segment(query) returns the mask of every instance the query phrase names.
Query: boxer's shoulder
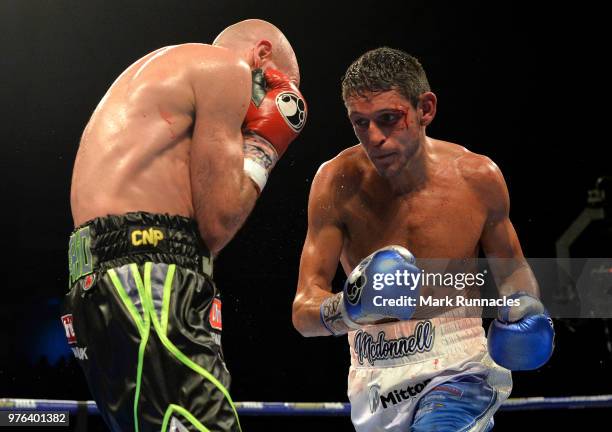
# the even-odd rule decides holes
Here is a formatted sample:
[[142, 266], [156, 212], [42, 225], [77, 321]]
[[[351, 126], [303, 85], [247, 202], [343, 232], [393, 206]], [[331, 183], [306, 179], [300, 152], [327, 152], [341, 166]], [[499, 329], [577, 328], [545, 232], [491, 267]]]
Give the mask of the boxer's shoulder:
[[375, 173], [375, 170], [366, 153], [362, 146], [359, 144], [348, 148], [339, 153], [332, 161], [335, 161], [335, 171], [341, 178], [345, 179], [345, 182], [360, 183], [369, 175]]
[[[179, 91], [181, 87], [190, 90], [196, 90], [196, 93], [208, 93], [220, 87], [221, 82], [232, 83], [232, 89], [237, 88], [247, 92], [250, 96], [251, 71], [247, 63], [234, 52], [225, 48], [199, 43], [186, 43], [184, 44], [163, 47], [148, 54], [132, 65], [116, 82], [121, 82], [139, 80], [141, 84], [168, 89], [178, 95], [183, 94]], [[242, 87], [239, 83], [243, 83]]]
[[196, 62], [200, 63], [204, 60], [215, 61], [213, 60], [228, 61], [240, 61], [240, 56], [232, 50], [222, 47], [199, 43], [186, 43], [182, 44], [171, 46], [165, 48], [166, 53], [173, 56], [184, 56], [194, 60]]
[[188, 71], [192, 72], [191, 77], [196, 79], [208, 76], [214, 76], [232, 81], [238, 78], [246, 78], [250, 79], [251, 74], [249, 65], [243, 60], [234, 51], [221, 47], [206, 44], [192, 43], [188, 43], [175, 46], [169, 48], [168, 55], [170, 61], [186, 65]]
[[433, 151], [439, 161], [451, 165], [456, 173], [468, 182], [479, 185], [483, 183], [498, 182], [501, 177], [501, 172], [498, 167], [489, 157], [473, 152], [458, 144], [434, 139], [430, 139]]
[[470, 188], [485, 202], [496, 205], [507, 200], [507, 191], [505, 181], [499, 167], [487, 156], [472, 152], [460, 146], [457, 146], [455, 158], [455, 165], [459, 174]]
[[200, 65], [200, 67], [213, 66], [217, 63], [221, 63], [225, 65], [233, 65], [231, 64], [249, 67], [235, 52], [226, 48], [200, 43], [183, 43], [185, 44], [172, 45], [163, 47], [149, 53], [137, 61], [135, 66], [145, 62], [147, 65], [160, 62], [164, 63], [168, 62], [178, 69], [177, 66], [184, 66], [187, 64]]
[[503, 206], [503, 202], [507, 201], [507, 191], [504, 179], [500, 169], [490, 158], [484, 155], [473, 152], [460, 145], [454, 143], [431, 139], [433, 151], [437, 158], [447, 169], [441, 170], [454, 181], [462, 181], [484, 202], [490, 203], [495, 205], [499, 204]]
[[235, 53], [225, 48], [202, 44], [184, 44], [176, 47], [174, 64], [184, 64], [185, 72], [180, 73], [186, 78], [185, 82], [189, 84], [188, 88], [195, 99], [194, 103], [200, 113], [213, 112], [220, 112], [224, 110], [239, 111], [246, 106], [251, 95], [251, 71], [249, 65]]
[[364, 178], [371, 169], [367, 156], [360, 145], [355, 145], [342, 151], [335, 157], [322, 164], [318, 170], [316, 176], [317, 182], [321, 183], [339, 192], [345, 193], [349, 193], [354, 190], [361, 184]]

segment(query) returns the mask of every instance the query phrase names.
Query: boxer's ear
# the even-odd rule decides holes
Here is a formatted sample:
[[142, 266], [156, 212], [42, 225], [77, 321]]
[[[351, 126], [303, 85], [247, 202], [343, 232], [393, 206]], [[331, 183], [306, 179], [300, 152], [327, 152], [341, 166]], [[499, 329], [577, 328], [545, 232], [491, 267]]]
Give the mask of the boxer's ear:
[[437, 99], [436, 95], [432, 92], [425, 92], [419, 96], [419, 101], [417, 109], [420, 115], [419, 121], [421, 126], [426, 126], [430, 124], [433, 120], [435, 116], [437, 107]]
[[264, 39], [257, 42], [254, 48], [253, 53], [254, 57], [253, 61], [254, 63], [254, 67], [257, 68], [261, 67], [263, 63], [267, 60], [269, 60], [272, 54], [272, 45], [270, 41]]

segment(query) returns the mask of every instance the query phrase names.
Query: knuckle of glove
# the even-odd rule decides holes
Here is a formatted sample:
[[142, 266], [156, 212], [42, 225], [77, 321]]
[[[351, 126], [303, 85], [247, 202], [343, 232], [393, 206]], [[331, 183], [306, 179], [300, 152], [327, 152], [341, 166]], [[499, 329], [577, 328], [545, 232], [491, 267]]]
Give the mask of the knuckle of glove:
[[396, 245], [392, 245], [386, 247], [380, 250], [387, 250], [392, 251], [396, 253], [402, 257], [402, 258], [411, 263], [414, 264], [416, 263], [416, 259], [412, 253], [409, 250], [402, 246]]
[[268, 90], [258, 106], [251, 100], [246, 116], [243, 129], [260, 135], [274, 146], [279, 156], [283, 154], [289, 145], [299, 134], [305, 125], [307, 116], [307, 104], [298, 89], [282, 73], [269, 69], [265, 74]]
[[406, 273], [420, 273], [420, 269], [413, 264], [415, 260], [412, 254], [402, 247], [393, 247], [389, 246], [378, 250], [361, 261], [351, 273], [345, 284], [344, 291], [347, 312], [352, 320], [361, 324], [374, 323], [380, 320], [403, 320], [410, 319], [414, 312], [414, 304], [406, 303], [406, 297], [418, 297], [421, 285], [413, 286], [406, 282], [407, 278]]
[[554, 331], [552, 320], [545, 314], [538, 314], [525, 317], [516, 322], [508, 323], [498, 320], [493, 320], [489, 328], [488, 341], [488, 346], [491, 357], [497, 364], [512, 370], [533, 370], [542, 366], [551, 358], [554, 348]]

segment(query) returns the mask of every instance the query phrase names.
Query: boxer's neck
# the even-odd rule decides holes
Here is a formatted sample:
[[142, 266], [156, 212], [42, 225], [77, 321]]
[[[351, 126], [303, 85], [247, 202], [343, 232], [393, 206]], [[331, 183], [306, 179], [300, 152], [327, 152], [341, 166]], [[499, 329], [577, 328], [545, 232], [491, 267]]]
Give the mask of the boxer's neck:
[[434, 159], [431, 140], [427, 137], [423, 131], [420, 137], [418, 147], [415, 153], [408, 161], [398, 175], [388, 179], [391, 188], [395, 194], [403, 195], [424, 187], [427, 183], [431, 175]]

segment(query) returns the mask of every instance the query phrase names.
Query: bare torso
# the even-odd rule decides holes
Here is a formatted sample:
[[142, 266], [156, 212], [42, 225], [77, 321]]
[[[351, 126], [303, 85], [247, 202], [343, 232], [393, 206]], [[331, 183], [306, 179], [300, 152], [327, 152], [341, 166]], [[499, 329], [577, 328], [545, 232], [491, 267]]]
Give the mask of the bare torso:
[[[347, 276], [365, 258], [377, 250], [393, 244], [403, 246], [415, 254], [417, 266], [426, 272], [419, 296], [438, 300], [434, 303], [418, 305], [411, 320], [394, 323], [380, 324], [392, 329], [395, 335], [411, 335], [418, 320], [443, 316], [450, 319], [475, 317], [468, 323], [480, 337], [482, 332], [478, 302], [464, 302], [465, 298], [480, 298], [480, 286], [494, 279], [497, 284], [509, 282], [512, 286], [527, 286], [533, 282], [521, 269], [524, 260], [518, 239], [509, 218], [509, 197], [501, 171], [489, 158], [473, 153], [458, 145], [425, 137], [420, 162], [421, 174], [389, 180], [378, 173], [361, 145], [349, 148], [321, 166], [313, 182], [309, 199], [309, 227], [302, 253], [298, 283], [292, 317], [294, 325], [304, 336], [329, 335], [329, 330], [321, 324], [320, 306], [332, 296], [332, 282], [339, 260]], [[489, 261], [490, 273], [479, 274], [478, 259], [481, 252], [487, 257], [510, 258], [494, 265]], [[505, 261], [513, 261], [519, 265], [507, 265]], [[400, 171], [397, 175], [408, 175]]]
[[189, 74], [195, 65], [216, 49], [207, 45], [190, 44], [163, 48], [147, 55], [129, 67], [113, 84], [95, 110], [82, 136], [73, 173], [71, 193], [71, 203], [75, 227], [96, 217], [133, 211], [145, 211], [157, 213], [166, 213], [191, 217], [194, 213], [192, 201], [189, 167], [191, 136], [194, 123], [195, 100]]
[[435, 161], [428, 179], [425, 184], [414, 190], [402, 195], [395, 194], [387, 181], [377, 174], [362, 148], [358, 146], [348, 149], [339, 156], [335, 179], [339, 217], [343, 225], [344, 241], [340, 260], [347, 275], [365, 257], [380, 248], [393, 244], [406, 246], [420, 260], [427, 260], [434, 267], [448, 259], [453, 260], [452, 268], [429, 268], [428, 271], [465, 271], [474, 262], [469, 259], [478, 257], [479, 242], [487, 216], [487, 209], [471, 180], [474, 166], [478, 165], [478, 156], [454, 144], [432, 140], [432, 148]]

